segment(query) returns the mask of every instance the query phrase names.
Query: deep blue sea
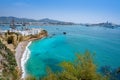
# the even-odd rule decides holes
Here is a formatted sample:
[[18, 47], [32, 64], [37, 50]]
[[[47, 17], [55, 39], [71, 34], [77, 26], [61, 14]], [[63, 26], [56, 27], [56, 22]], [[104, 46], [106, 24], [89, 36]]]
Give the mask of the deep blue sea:
[[[92, 54], [95, 53], [95, 55], [94, 59], [95, 63], [98, 67], [98, 69], [103, 66], [109, 66], [113, 68], [115, 68], [120, 67], [120, 28], [114, 28], [114, 29], [102, 27], [88, 27], [76, 25], [77, 26], [44, 26], [40, 27], [43, 28], [48, 31], [49, 35], [48, 37], [40, 40], [34, 41], [32, 43], [29, 47], [29, 48], [31, 52], [30, 57], [25, 65], [27, 74], [31, 74], [38, 77], [46, 74], [46, 68], [49, 67], [54, 71], [56, 71], [60, 69], [58, 65], [61, 61], [74, 61], [76, 52], [77, 53], [81, 54], [83, 53], [87, 50], [89, 50]], [[64, 35], [63, 36], [63, 32], [65, 32], [68, 34]], [[38, 28], [37, 26], [36, 28]]]
[[[102, 27], [88, 27], [77, 25], [73, 26], [41, 26], [39, 27], [35, 26], [31, 26], [31, 28], [34, 27], [39, 28], [43, 28], [48, 31], [49, 35], [48, 37], [40, 40], [34, 41], [32, 43], [29, 47], [30, 53], [31, 51], [30, 56], [26, 64], [25, 63], [26, 72], [37, 77], [42, 76], [46, 74], [46, 68], [49, 67], [54, 71], [56, 71], [60, 69], [58, 65], [61, 61], [74, 61], [76, 52], [77, 53], [81, 54], [83, 53], [87, 50], [89, 50], [92, 54], [95, 53], [94, 59], [95, 63], [98, 67], [98, 69], [101, 67], [105, 66], [109, 66], [113, 68], [115, 68], [120, 67], [120, 28], [114, 28], [114, 29]], [[64, 35], [63, 36], [63, 32], [65, 32], [68, 34]]]

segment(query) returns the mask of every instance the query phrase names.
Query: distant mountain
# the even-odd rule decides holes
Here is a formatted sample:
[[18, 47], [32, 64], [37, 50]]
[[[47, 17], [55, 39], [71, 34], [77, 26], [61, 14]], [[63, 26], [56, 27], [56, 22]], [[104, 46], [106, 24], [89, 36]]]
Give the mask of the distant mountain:
[[3, 24], [10, 24], [13, 19], [15, 23], [30, 23], [35, 25], [36, 24], [42, 25], [40, 24], [45, 25], [71, 25], [75, 23], [70, 22], [66, 22], [62, 21], [54, 20], [47, 18], [42, 19], [38, 20], [30, 19], [24, 18], [10, 17], [0, 17], [0, 23]]
[[19, 23], [24, 22], [35, 22], [36, 20], [24, 18], [11, 17], [0, 17], [0, 23], [10, 23], [14, 18], [14, 21]]
[[45, 18], [37, 21], [42, 22], [52, 22], [50, 23], [55, 22], [53, 23], [64, 22], [62, 21], [54, 20], [47, 18]]
[[37, 21], [40, 22], [44, 24], [59, 25], [73, 25], [75, 23], [70, 22], [66, 22], [62, 21], [54, 20], [47, 18], [42, 19]]

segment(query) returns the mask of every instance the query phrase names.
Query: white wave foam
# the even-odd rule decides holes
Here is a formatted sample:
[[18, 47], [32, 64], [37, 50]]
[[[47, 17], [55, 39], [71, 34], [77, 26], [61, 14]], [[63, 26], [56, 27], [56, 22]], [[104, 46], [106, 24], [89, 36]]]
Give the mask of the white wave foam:
[[21, 61], [22, 74], [22, 77], [20, 78], [25, 78], [26, 74], [25, 68], [25, 64], [29, 58], [30, 54], [30, 51], [28, 47], [29, 47], [32, 42], [32, 41], [27, 44], [29, 45], [27, 45], [25, 50], [22, 56]]

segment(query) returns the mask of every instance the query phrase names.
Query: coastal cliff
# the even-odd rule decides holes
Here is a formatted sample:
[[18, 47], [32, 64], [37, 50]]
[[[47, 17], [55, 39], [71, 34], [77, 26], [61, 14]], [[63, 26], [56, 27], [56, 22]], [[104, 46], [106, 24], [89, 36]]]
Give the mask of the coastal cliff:
[[[32, 40], [40, 39], [47, 36], [48, 35], [46, 30], [42, 30], [39, 34], [34, 35], [30, 35], [24, 36], [18, 33], [13, 32], [9, 32], [9, 31], [4, 34], [0, 34], [0, 80], [19, 80], [21, 77], [22, 72], [21, 69], [21, 61], [20, 63], [22, 55], [29, 41], [34, 41]], [[19, 46], [23, 48], [20, 52], [19, 50], [21, 49], [17, 47]], [[25, 46], [20, 46], [21, 43], [25, 44], [23, 45]], [[17, 52], [16, 49], [16, 48], [18, 48]]]

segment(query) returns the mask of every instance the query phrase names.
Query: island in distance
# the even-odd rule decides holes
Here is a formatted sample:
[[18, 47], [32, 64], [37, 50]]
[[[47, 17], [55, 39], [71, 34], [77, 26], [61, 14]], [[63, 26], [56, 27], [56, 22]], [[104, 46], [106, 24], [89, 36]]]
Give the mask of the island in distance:
[[79, 24], [81, 25], [89, 27], [93, 27], [96, 26], [109, 28], [115, 28], [120, 27], [120, 25], [111, 23], [107, 21], [108, 22], [103, 23], [91, 24]]

